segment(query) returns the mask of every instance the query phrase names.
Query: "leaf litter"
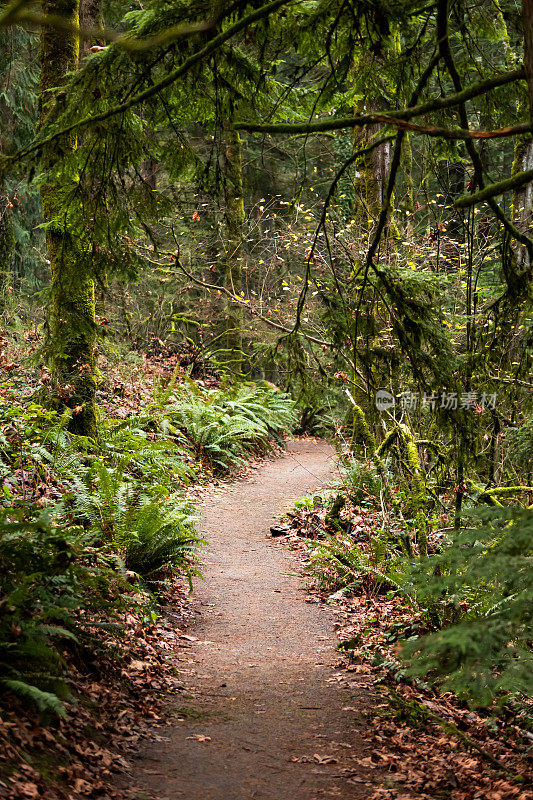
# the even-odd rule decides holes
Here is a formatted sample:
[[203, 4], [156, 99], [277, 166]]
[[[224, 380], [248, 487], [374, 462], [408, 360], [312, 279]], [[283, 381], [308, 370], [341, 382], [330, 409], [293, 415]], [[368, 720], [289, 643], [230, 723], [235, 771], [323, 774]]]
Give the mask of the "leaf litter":
[[[340, 659], [337, 665], [338, 673], [325, 680], [346, 683], [359, 691], [366, 689], [381, 700], [365, 711], [353, 706], [344, 706], [343, 711], [365, 718], [370, 724], [364, 738], [371, 748], [371, 756], [352, 755], [354, 763], [365, 769], [380, 772], [376, 788], [371, 789], [367, 800], [429, 800], [440, 796], [449, 800], [533, 800], [533, 763], [531, 741], [514, 716], [491, 709], [491, 714], [474, 711], [450, 692], [442, 693], [406, 679], [398, 655], [398, 643], [389, 641], [390, 630], [406, 628], [417, 621], [399, 597], [383, 594], [373, 576], [367, 575], [355, 593], [349, 595], [320, 588], [310, 579], [305, 602], [327, 604], [334, 612]], [[275, 541], [299, 553], [303, 572], [312, 548], [304, 540], [320, 538], [327, 529], [325, 508], [301, 508], [287, 515], [287, 532]], [[370, 541], [373, 531], [381, 525], [379, 513], [364, 509], [352, 510], [350, 522], [360, 541]], [[362, 784], [368, 780], [354, 774], [350, 780]]]

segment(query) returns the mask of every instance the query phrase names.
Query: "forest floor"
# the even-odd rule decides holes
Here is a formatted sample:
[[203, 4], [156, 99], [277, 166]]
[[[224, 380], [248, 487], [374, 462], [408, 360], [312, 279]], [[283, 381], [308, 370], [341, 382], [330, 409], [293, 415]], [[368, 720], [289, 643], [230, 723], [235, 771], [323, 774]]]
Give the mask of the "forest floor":
[[[533, 800], [527, 764], [520, 757], [519, 737], [512, 721], [502, 728], [492, 717], [475, 713], [451, 694], [443, 694], [394, 678], [394, 663], [375, 663], [375, 654], [381, 651], [390, 625], [409, 623], [410, 613], [398, 599], [368, 593], [343, 599], [304, 585], [301, 561], [309, 556], [304, 537], [310, 535], [315, 512], [292, 514], [289, 534], [279, 539], [269, 538], [269, 527], [290, 509], [295, 499], [330, 484], [334, 476], [334, 452], [324, 440], [290, 440], [284, 455], [255, 464], [245, 478], [212, 488], [192, 490], [201, 495], [202, 528], [210, 544], [204, 559], [205, 583], [198, 583], [184, 621], [188, 633], [178, 630], [168, 651], [166, 668], [175, 669], [178, 691], [158, 713], [159, 731], [142, 740], [135, 756], [131, 751], [119, 788], [134, 800], [256, 800], [319, 800], [336, 797], [371, 800], [478, 800]], [[377, 523], [371, 513], [361, 512], [360, 522], [371, 531]], [[338, 643], [359, 642], [350, 652], [335, 650]]]
[[327, 443], [310, 439], [290, 441], [285, 454], [273, 461], [263, 462], [249, 477], [218, 489], [201, 504], [202, 527], [210, 543], [205, 555], [203, 572], [206, 582], [197, 584], [191, 609], [198, 620], [190, 628], [180, 655], [173, 655], [177, 672], [185, 688], [179, 701], [174, 699], [167, 709], [171, 722], [162, 735], [142, 748], [129, 777], [132, 795], [139, 799], [154, 796], [162, 800], [251, 800], [255, 798], [282, 800], [308, 800], [331, 797], [369, 798], [376, 773], [369, 766], [371, 732], [359, 713], [376, 701], [352, 674], [334, 671], [340, 655], [335, 652], [334, 617], [328, 606], [319, 607], [303, 588], [294, 555], [267, 538], [270, 526], [301, 495], [328, 483], [332, 476], [334, 451]]

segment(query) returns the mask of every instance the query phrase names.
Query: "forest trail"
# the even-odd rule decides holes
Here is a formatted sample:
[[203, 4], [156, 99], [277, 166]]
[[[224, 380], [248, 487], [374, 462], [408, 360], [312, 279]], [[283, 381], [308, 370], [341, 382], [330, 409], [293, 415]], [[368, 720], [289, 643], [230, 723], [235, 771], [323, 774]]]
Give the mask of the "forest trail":
[[197, 582], [193, 607], [202, 613], [197, 624], [186, 631], [198, 639], [189, 643], [176, 667], [188, 699], [175, 701], [168, 711], [176, 722], [161, 731], [161, 741], [148, 743], [140, 754], [131, 779], [137, 798], [156, 796], [159, 800], [318, 800], [322, 798], [363, 798], [371, 794], [367, 771], [354, 760], [369, 754], [354, 711], [372, 700], [358, 697], [357, 686], [340, 683], [332, 668], [339, 657], [334, 650], [333, 618], [330, 609], [306, 602], [301, 579], [294, 575], [297, 565], [293, 554], [265, 537], [271, 524], [300, 496], [328, 483], [333, 471], [333, 450], [326, 442], [311, 440], [289, 441], [287, 452], [275, 460], [266, 462], [245, 479], [227, 486], [201, 504], [202, 528], [211, 544], [204, 558], [205, 583]]

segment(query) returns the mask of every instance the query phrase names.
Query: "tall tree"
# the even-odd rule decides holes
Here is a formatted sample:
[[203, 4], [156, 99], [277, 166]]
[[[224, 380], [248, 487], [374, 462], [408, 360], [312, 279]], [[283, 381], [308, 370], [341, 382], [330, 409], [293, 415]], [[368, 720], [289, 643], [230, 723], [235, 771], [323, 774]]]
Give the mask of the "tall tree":
[[[73, 431], [93, 437], [97, 436], [95, 406], [96, 380], [96, 339], [94, 283], [89, 251], [80, 232], [73, 224], [73, 212], [80, 201], [77, 174], [70, 157], [76, 149], [76, 136], [71, 132], [43, 146], [41, 162], [42, 179], [41, 196], [51, 274], [51, 303], [47, 320], [48, 334], [48, 353], [52, 374], [54, 395], [61, 404], [65, 404], [73, 409], [71, 426]], [[70, 73], [77, 68], [79, 53], [79, 40], [76, 30], [79, 23], [79, 0], [44, 0], [43, 13], [63, 18], [70, 27], [64, 30], [48, 25], [43, 27], [41, 41], [40, 122], [48, 125], [62, 112], [65, 98], [64, 86]]]
[[[224, 140], [225, 214], [226, 230], [225, 285], [233, 295], [240, 295], [242, 288], [243, 230], [245, 215], [243, 191], [241, 143], [240, 134], [234, 129], [232, 120], [228, 119], [223, 124]], [[230, 300], [228, 304], [226, 334], [227, 361], [233, 371], [240, 372], [242, 363], [243, 347], [243, 311], [240, 305]]]

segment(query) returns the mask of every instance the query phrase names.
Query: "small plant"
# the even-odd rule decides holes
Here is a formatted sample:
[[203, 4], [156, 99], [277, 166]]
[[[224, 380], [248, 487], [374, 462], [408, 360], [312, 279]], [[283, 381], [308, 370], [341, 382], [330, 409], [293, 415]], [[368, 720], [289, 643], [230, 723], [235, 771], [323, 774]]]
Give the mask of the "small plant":
[[513, 508], [499, 508], [485, 512], [481, 517], [482, 525], [456, 532], [440, 553], [412, 566], [411, 581], [420, 606], [425, 608], [429, 623], [441, 629], [425, 637], [406, 642], [403, 653], [409, 664], [409, 674], [427, 677], [479, 705], [490, 704], [494, 696], [503, 693], [523, 693], [530, 696], [533, 689], [533, 553], [533, 511]]
[[344, 458], [341, 462], [341, 473], [347, 495], [353, 505], [357, 506], [366, 505], [371, 507], [380, 508], [380, 496], [383, 486], [383, 481], [376, 468], [370, 464], [350, 456]]
[[323, 508], [325, 500], [325, 493], [319, 493], [321, 494], [309, 495], [305, 495], [297, 499], [294, 503], [294, 508], [298, 510], [303, 509], [310, 510], [314, 510], [318, 509]]

